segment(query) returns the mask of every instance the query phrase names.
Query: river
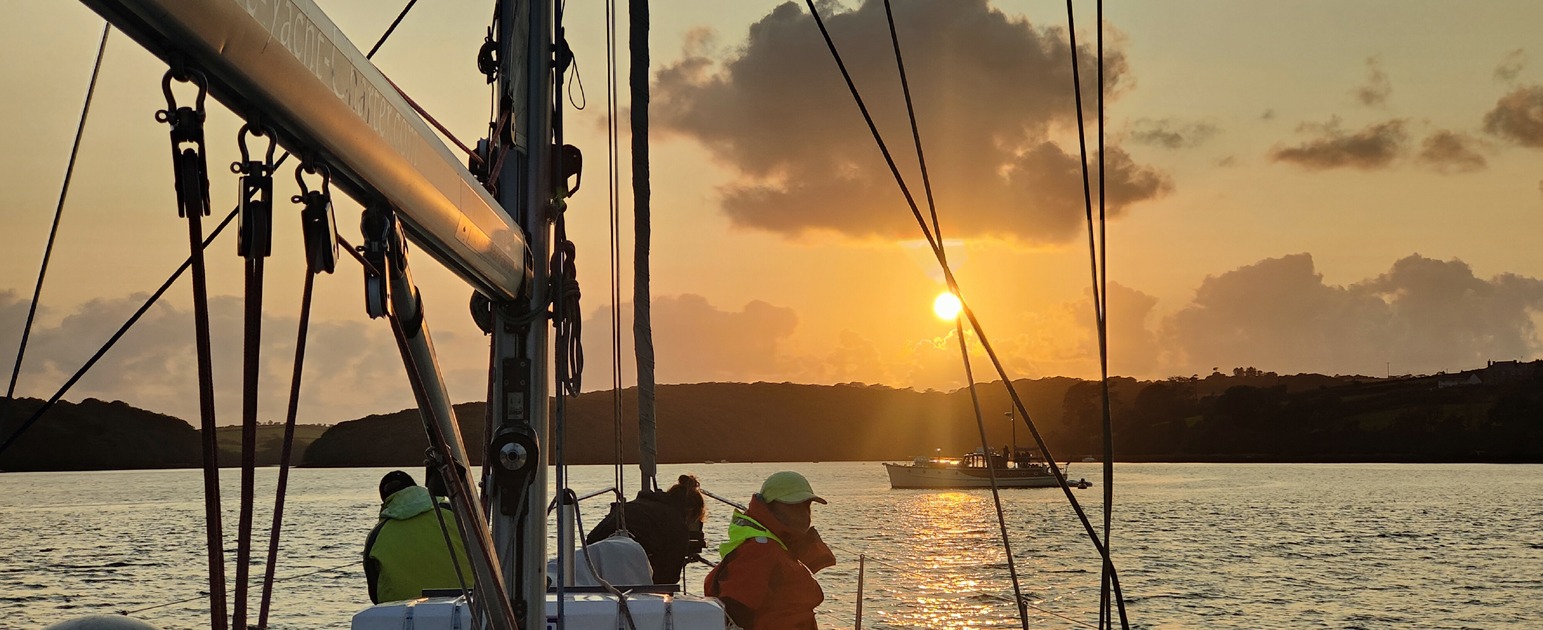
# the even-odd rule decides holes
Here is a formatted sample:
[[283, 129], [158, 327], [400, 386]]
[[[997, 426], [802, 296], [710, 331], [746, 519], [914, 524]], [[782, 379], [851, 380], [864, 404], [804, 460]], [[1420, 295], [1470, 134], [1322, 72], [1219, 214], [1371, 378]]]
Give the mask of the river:
[[[1118, 464], [1112, 545], [1132, 628], [1536, 628], [1543, 618], [1543, 465]], [[0, 474], [0, 628], [32, 628], [81, 614], [135, 611], [133, 616], [165, 628], [207, 627], [206, 572], [200, 470]], [[841, 563], [819, 574], [827, 599], [817, 613], [823, 628], [851, 628], [856, 620], [858, 554], [866, 555], [863, 608], [865, 628], [1018, 628], [1008, 571], [989, 491], [891, 490], [878, 463], [833, 463], [665, 465], [661, 483], [694, 472], [710, 492], [743, 501], [770, 472], [789, 468], [804, 472], [830, 505], [815, 507], [814, 520]], [[358, 556], [377, 510], [376, 482], [387, 469], [297, 469], [292, 474], [270, 626], [277, 629], [340, 627], [368, 603]], [[1033, 628], [1080, 628], [1097, 623], [1098, 557], [1062, 492], [1052, 488], [1002, 491], [1006, 521]], [[1072, 464], [1070, 476], [1095, 482], [1075, 495], [1096, 523], [1101, 519], [1102, 481], [1097, 464]], [[265, 548], [276, 469], [262, 469], [259, 478], [258, 558]], [[580, 495], [612, 485], [611, 467], [571, 467], [572, 486]], [[238, 471], [223, 472], [227, 559], [233, 559]], [[722, 540], [730, 509], [709, 499], [709, 547]], [[591, 525], [605, 512], [604, 498], [585, 501], [582, 513]], [[700, 593], [704, 566], [687, 568], [687, 590]], [[638, 484], [635, 466], [627, 470], [628, 487]]]

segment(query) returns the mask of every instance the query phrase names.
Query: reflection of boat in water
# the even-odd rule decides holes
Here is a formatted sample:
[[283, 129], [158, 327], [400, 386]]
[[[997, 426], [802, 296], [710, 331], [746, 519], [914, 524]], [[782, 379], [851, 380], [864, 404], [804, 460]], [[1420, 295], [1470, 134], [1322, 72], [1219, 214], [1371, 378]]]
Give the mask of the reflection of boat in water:
[[[909, 464], [884, 463], [893, 489], [940, 488], [988, 488], [992, 486], [992, 476], [994, 472], [997, 488], [1034, 488], [1055, 487], [1059, 485], [1049, 463], [1041, 459], [1031, 450], [1019, 449], [1009, 462], [1005, 448], [1003, 454], [974, 452], [959, 458], [951, 458], [918, 456]], [[1091, 484], [1083, 479], [1068, 484], [1080, 488], [1088, 488]]]

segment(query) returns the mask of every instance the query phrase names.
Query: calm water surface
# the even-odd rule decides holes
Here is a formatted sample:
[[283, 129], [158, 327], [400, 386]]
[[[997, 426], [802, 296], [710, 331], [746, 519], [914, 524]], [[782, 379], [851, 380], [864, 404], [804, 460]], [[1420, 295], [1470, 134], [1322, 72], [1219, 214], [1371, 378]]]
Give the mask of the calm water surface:
[[[1120, 464], [1117, 469], [1113, 547], [1133, 628], [1539, 628], [1543, 621], [1543, 466], [1455, 465], [1250, 465]], [[31, 628], [80, 614], [128, 612], [165, 628], [208, 627], [207, 599], [170, 603], [200, 595], [206, 588], [201, 477], [197, 470], [134, 472], [0, 474], [0, 628]], [[823, 627], [853, 627], [859, 554], [867, 555], [862, 625], [869, 628], [1018, 628], [990, 491], [891, 490], [878, 463], [662, 465], [663, 479], [691, 471], [713, 492], [743, 501], [771, 471], [802, 470], [831, 505], [815, 507], [815, 521], [842, 563], [819, 574], [828, 597], [818, 613]], [[351, 614], [368, 605], [358, 553], [376, 517], [376, 483], [386, 469], [299, 470], [292, 473], [271, 626], [277, 628], [346, 627]], [[1083, 628], [1097, 622], [1098, 559], [1061, 491], [1053, 489], [1003, 490], [1004, 509], [1023, 589], [1033, 602], [1029, 623], [1036, 628]], [[574, 467], [571, 485], [581, 494], [612, 485], [610, 467]], [[224, 470], [227, 558], [234, 558], [236, 470]], [[709, 542], [720, 543], [730, 509], [710, 501]], [[1101, 484], [1075, 494], [1095, 520], [1101, 508]], [[1096, 464], [1073, 464], [1071, 474], [1100, 483]], [[584, 503], [586, 522], [596, 522], [605, 509], [602, 498]], [[270, 498], [276, 470], [259, 470], [260, 495]], [[687, 590], [699, 592], [705, 567], [687, 568]], [[266, 533], [271, 511], [259, 508], [258, 529]]]

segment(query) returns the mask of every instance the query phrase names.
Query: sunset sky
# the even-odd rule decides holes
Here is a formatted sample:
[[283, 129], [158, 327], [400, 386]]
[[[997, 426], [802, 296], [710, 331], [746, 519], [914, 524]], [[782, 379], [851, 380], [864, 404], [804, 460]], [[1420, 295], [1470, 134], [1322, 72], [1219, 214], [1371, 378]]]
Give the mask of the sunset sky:
[[[1152, 379], [1252, 366], [1266, 371], [1381, 375], [1455, 371], [1543, 355], [1543, 257], [1536, 244], [1543, 231], [1543, 4], [1529, 1], [1107, 2], [1110, 372]], [[965, 383], [952, 326], [932, 314], [942, 278], [802, 2], [682, 0], [653, 2], [653, 310], [660, 382], [746, 381], [857, 382], [952, 391]], [[951, 261], [969, 301], [1014, 378], [1098, 375], [1064, 2], [894, 0], [894, 9]], [[175, 211], [164, 125], [154, 122], [164, 65], [116, 31], [110, 43], [17, 393], [47, 397], [187, 255], [186, 233]], [[103, 22], [83, 5], [55, 0], [12, 0], [0, 25], [0, 186], [0, 361], [9, 376]], [[329, 423], [410, 406], [412, 399], [386, 324], [363, 315], [361, 273], [348, 261], [320, 281], [300, 421]], [[587, 390], [610, 388], [604, 33], [601, 2], [569, 2], [568, 26], [587, 107], [568, 113], [567, 140], [585, 151], [584, 187], [569, 209], [584, 294]], [[473, 63], [492, 7], [487, 1], [422, 0], [375, 59], [385, 73], [468, 143], [486, 132], [488, 92]], [[198, 414], [189, 286], [184, 280], [67, 398], [114, 398], [191, 420]], [[922, 192], [881, 1], [823, 3], [827, 24], [914, 193]], [[453, 396], [460, 402], [484, 397], [486, 345], [465, 311], [469, 289], [420, 253], [412, 261]], [[303, 268], [295, 214], [280, 202], [268, 287], [263, 416], [282, 420]], [[238, 422], [241, 274], [233, 237], [221, 237], [210, 257], [221, 423]], [[208, 136], [216, 216], [235, 204], [236, 118], [215, 104]], [[359, 48], [367, 50], [400, 9], [400, 2], [317, 0]], [[1090, 53], [1096, 31], [1093, 2], [1078, 1], [1077, 40]], [[358, 206], [339, 202], [339, 228], [356, 242]], [[623, 171], [623, 224], [631, 240], [630, 173]], [[1090, 113], [1094, 59], [1083, 55]], [[630, 314], [630, 245], [622, 295]], [[294, 192], [287, 167], [277, 196]], [[623, 380], [634, 381], [628, 345]]]

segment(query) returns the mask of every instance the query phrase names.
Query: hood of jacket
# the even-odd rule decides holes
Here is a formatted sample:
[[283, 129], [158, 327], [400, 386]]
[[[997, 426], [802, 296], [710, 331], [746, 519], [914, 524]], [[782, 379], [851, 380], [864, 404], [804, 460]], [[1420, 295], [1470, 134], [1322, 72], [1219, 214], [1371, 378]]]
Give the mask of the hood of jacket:
[[387, 498], [380, 510], [380, 516], [384, 519], [405, 520], [429, 511], [435, 506], [433, 500], [427, 489], [422, 486], [410, 486], [394, 493]]

